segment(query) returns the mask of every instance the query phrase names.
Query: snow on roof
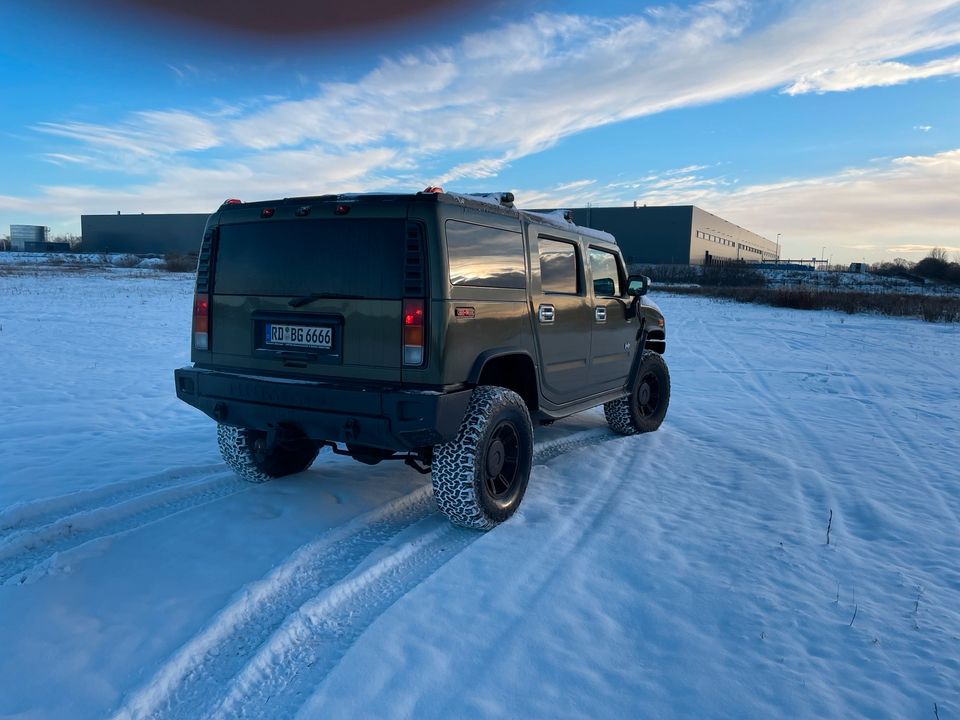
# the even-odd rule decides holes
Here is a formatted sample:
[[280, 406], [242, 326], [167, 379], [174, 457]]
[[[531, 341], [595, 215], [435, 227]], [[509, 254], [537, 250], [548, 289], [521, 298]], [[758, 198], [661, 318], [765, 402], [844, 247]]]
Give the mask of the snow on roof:
[[592, 228], [577, 225], [566, 218], [563, 210], [555, 210], [548, 213], [543, 213], [528, 211], [520, 211], [525, 215], [539, 222], [570, 231], [579, 233], [582, 235], [613, 244], [617, 244], [614, 236], [604, 231]]
[[503, 201], [503, 196], [508, 195], [512, 198], [514, 194], [501, 192], [489, 193], [465, 194], [446, 192], [445, 194], [455, 198], [471, 200], [503, 208], [515, 209], [522, 215], [537, 222], [555, 227], [564, 230], [577, 233], [598, 240], [616, 245], [616, 240], [614, 236], [604, 231], [577, 225], [566, 218], [563, 210], [555, 210], [548, 213], [533, 212], [514, 207], [512, 199], [508, 202]]

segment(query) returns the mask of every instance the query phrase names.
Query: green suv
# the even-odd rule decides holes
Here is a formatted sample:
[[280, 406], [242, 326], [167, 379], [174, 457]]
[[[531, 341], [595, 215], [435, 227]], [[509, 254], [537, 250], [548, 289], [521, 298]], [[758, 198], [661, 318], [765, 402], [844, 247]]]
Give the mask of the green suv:
[[437, 505], [456, 524], [485, 530], [511, 517], [524, 496], [533, 457], [533, 427], [602, 404], [611, 429], [625, 435], [657, 430], [667, 411], [671, 381], [664, 361], [665, 333], [662, 312], [644, 297], [650, 283], [644, 276], [629, 277], [615, 240], [607, 234], [570, 224], [561, 214], [539, 214], [514, 209], [512, 193], [481, 196], [459, 195], [432, 188], [419, 194], [331, 195], [247, 203], [229, 199], [208, 220], [200, 249], [194, 305], [191, 366], [174, 371], [178, 397], [218, 421], [219, 447], [228, 465], [246, 480], [258, 482], [306, 470], [324, 446], [369, 465], [394, 458], [432, 476]]

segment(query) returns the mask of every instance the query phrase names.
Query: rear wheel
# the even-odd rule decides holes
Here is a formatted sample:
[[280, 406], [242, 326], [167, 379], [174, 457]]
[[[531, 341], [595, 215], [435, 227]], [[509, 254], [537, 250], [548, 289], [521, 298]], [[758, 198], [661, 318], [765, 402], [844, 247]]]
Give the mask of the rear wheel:
[[527, 486], [533, 457], [533, 429], [528, 409], [520, 396], [511, 390], [492, 386], [480, 386], [474, 390], [456, 439], [435, 447], [432, 463], [432, 480], [436, 501], [439, 507], [454, 524], [481, 530], [489, 529], [509, 518], [519, 506]]
[[670, 397], [670, 376], [665, 362], [660, 354], [649, 350], [644, 352], [634, 383], [628, 396], [604, 404], [604, 414], [611, 429], [622, 435], [629, 435], [654, 431], [658, 429], [666, 414]]
[[321, 446], [319, 442], [289, 435], [276, 437], [271, 444], [267, 433], [263, 431], [218, 424], [218, 445], [224, 460], [231, 469], [248, 482], [260, 483], [306, 470], [316, 458]]

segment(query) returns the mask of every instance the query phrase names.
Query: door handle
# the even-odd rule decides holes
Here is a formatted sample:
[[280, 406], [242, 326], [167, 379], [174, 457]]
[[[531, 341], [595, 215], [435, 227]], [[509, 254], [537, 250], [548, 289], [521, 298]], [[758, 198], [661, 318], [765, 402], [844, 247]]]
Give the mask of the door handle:
[[595, 315], [596, 321], [601, 322], [605, 322], [607, 312], [606, 307], [599, 306], [595, 308]]
[[541, 323], [553, 323], [555, 319], [555, 307], [550, 304], [541, 304], [538, 308], [538, 318]]

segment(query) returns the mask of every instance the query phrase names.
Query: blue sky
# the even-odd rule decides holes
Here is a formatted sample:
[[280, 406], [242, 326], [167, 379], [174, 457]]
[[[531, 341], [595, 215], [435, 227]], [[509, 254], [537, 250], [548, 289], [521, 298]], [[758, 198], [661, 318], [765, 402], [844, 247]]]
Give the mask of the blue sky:
[[836, 262], [922, 257], [934, 245], [960, 254], [960, 1], [798, 0], [763, 2], [736, 0], [666, 4], [618, 1], [491, 2], [469, 16], [449, 16], [374, 33], [269, 43], [117, 13], [96, 15], [49, 0], [4, 10], [0, 41], [0, 233], [11, 223], [47, 224], [56, 232], [79, 232], [80, 214], [108, 212], [207, 212], [228, 196], [249, 199], [346, 191], [412, 191], [437, 183], [457, 192], [512, 190], [526, 207], [693, 203], [771, 238], [781, 233], [786, 255], [809, 258], [824, 252]]

